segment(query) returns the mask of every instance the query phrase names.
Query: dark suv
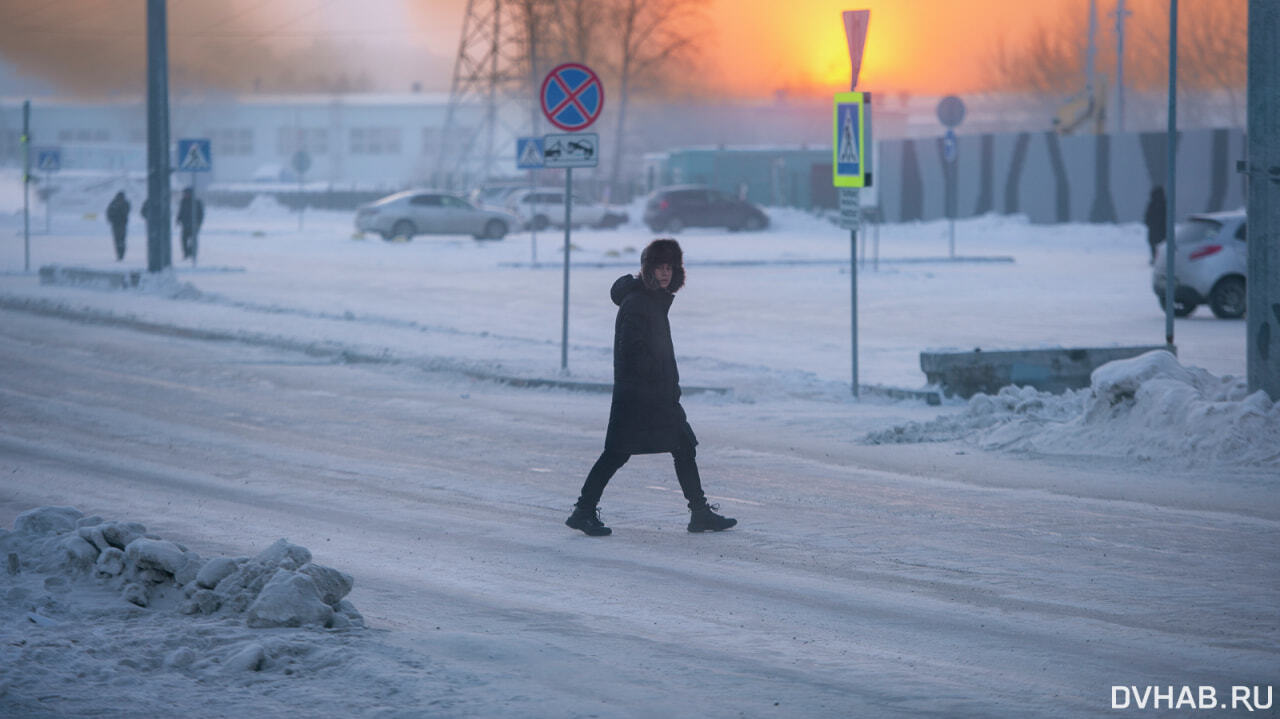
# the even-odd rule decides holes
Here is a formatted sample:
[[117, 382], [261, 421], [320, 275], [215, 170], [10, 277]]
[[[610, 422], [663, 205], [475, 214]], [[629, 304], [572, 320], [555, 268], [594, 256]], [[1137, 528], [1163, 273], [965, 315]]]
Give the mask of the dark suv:
[[687, 185], [666, 187], [655, 191], [647, 202], [643, 218], [644, 223], [654, 232], [678, 233], [686, 227], [724, 227], [730, 230], [758, 230], [767, 226], [770, 220], [761, 209], [751, 203], [726, 196], [714, 189], [704, 186]]

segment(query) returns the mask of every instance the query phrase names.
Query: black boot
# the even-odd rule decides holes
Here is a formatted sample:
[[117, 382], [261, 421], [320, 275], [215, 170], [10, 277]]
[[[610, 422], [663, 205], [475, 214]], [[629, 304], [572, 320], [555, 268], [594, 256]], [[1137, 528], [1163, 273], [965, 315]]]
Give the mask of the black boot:
[[719, 506], [703, 504], [701, 508], [691, 509], [691, 517], [688, 527], [688, 532], [722, 531], [733, 527], [737, 524], [737, 520], [733, 518], [728, 518], [715, 513]]
[[603, 524], [599, 517], [599, 509], [595, 507], [585, 508], [575, 505], [574, 511], [565, 522], [566, 526], [579, 530], [590, 536], [606, 536], [611, 534], [611, 529]]

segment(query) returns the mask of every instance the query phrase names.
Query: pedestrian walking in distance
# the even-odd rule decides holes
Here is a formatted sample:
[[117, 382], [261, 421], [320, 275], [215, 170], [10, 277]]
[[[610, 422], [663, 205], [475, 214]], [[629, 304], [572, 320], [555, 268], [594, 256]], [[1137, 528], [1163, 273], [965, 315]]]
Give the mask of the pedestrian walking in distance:
[[195, 198], [191, 188], [185, 188], [182, 193], [176, 221], [181, 227], [181, 241], [184, 259], [193, 258], [197, 252], [197, 241], [198, 233], [204, 217], [204, 207], [202, 201]]
[[123, 191], [118, 191], [107, 207], [106, 214], [107, 219], [112, 229], [116, 256], [118, 261], [122, 261], [126, 250], [126, 239], [128, 218], [131, 207]]
[[1156, 186], [1151, 191], [1144, 215], [1144, 220], [1147, 230], [1147, 239], [1150, 249], [1150, 258], [1149, 263], [1154, 263], [1158, 245], [1166, 239], [1166, 217], [1167, 207], [1165, 194], [1162, 186]]
[[615, 323], [614, 348], [614, 387], [604, 450], [589, 472], [572, 514], [564, 524], [594, 537], [612, 534], [600, 519], [598, 505], [608, 481], [634, 454], [670, 453], [674, 460], [675, 472], [691, 514], [688, 532], [721, 531], [735, 526], [738, 520], [721, 516], [705, 497], [695, 459], [697, 440], [680, 403], [681, 393], [668, 316], [675, 294], [686, 282], [681, 249], [676, 240], [663, 238], [652, 241], [641, 254], [641, 270], [638, 276], [625, 275], [613, 283], [610, 297], [619, 307]]

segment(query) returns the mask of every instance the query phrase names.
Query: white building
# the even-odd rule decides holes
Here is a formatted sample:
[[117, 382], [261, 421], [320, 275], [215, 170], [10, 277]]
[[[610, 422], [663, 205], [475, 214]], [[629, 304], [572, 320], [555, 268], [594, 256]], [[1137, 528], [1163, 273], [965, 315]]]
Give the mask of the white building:
[[[212, 169], [207, 180], [218, 183], [294, 180], [290, 160], [299, 149], [308, 152], [311, 162], [303, 180], [347, 187], [398, 188], [413, 184], [429, 184], [437, 180], [449, 103], [447, 93], [415, 93], [388, 95], [366, 94], [266, 96], [210, 96], [202, 98], [170, 98], [170, 141], [175, 145], [182, 137], [211, 139]], [[144, 99], [91, 102], [35, 98], [31, 103], [31, 147], [58, 147], [61, 151], [63, 170], [143, 172], [146, 167], [146, 108]], [[0, 99], [0, 166], [21, 166], [22, 99]], [[473, 142], [480, 115], [479, 108], [462, 106], [455, 113], [449, 140], [456, 148]], [[447, 153], [443, 173], [456, 172], [451, 162]]]

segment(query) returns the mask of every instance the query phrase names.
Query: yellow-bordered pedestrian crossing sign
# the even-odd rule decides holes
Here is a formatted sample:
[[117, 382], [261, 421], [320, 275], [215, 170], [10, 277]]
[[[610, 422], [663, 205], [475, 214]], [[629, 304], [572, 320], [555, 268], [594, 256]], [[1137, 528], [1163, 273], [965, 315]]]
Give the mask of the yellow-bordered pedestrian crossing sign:
[[838, 187], [863, 187], [871, 185], [867, 149], [867, 114], [869, 102], [869, 93], [849, 92], [835, 94], [833, 121], [833, 186]]

